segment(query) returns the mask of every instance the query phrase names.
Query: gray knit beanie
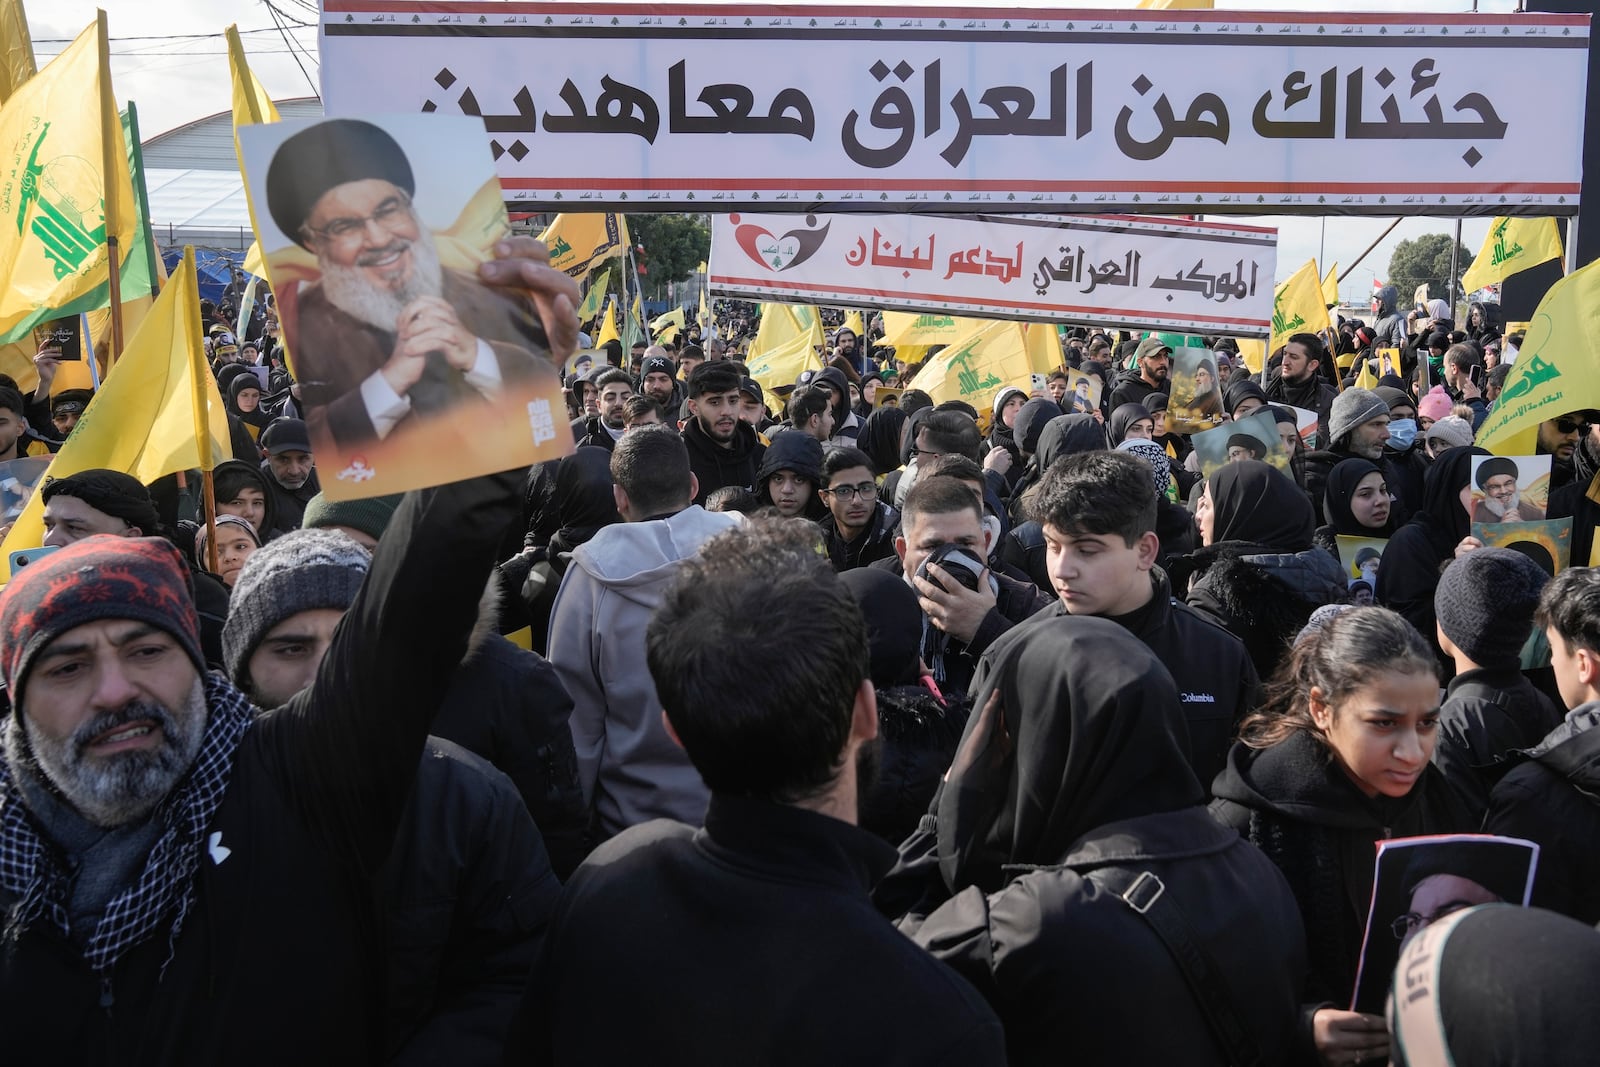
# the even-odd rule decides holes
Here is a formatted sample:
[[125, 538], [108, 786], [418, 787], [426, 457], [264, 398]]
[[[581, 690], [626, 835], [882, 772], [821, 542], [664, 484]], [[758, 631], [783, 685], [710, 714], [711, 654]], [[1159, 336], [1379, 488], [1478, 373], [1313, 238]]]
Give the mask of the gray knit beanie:
[[1532, 630], [1534, 615], [1543, 588], [1550, 576], [1527, 556], [1507, 549], [1487, 547], [1473, 550], [1450, 564], [1442, 574], [1435, 594], [1436, 614], [1441, 631], [1468, 658], [1483, 668], [1513, 668], [1519, 665], [1522, 648]]
[[235, 581], [222, 637], [224, 660], [230, 680], [245, 688], [248, 660], [265, 635], [280, 622], [302, 611], [318, 609], [346, 610], [352, 604], [372, 561], [366, 549], [340, 530], [296, 530], [268, 543], [251, 555]]
[[1377, 394], [1367, 389], [1350, 388], [1339, 394], [1332, 404], [1328, 420], [1328, 429], [1330, 446], [1336, 447], [1340, 441], [1362, 424], [1389, 413], [1389, 405]]

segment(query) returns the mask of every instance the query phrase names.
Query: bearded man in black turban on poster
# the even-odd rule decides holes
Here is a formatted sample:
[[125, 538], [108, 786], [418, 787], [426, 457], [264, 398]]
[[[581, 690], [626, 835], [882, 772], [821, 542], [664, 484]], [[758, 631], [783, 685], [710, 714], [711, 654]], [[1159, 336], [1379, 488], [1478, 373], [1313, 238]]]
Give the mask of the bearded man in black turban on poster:
[[549, 373], [545, 337], [532, 311], [479, 284], [473, 276], [441, 266], [433, 235], [422, 223], [412, 203], [417, 184], [405, 152], [389, 133], [365, 121], [338, 119], [316, 124], [289, 137], [275, 152], [267, 174], [267, 204], [278, 229], [317, 257], [321, 279], [299, 289], [290, 351], [313, 436], [328, 433], [340, 449], [368, 445], [460, 403], [495, 397], [504, 386]]

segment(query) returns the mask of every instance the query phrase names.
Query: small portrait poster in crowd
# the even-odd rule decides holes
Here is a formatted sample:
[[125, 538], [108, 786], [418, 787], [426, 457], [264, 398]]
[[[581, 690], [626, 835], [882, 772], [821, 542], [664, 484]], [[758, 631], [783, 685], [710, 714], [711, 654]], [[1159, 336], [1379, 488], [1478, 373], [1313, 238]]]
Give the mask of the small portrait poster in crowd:
[[1382, 1015], [1394, 971], [1404, 946], [1429, 925], [1465, 908], [1492, 903], [1528, 905], [1539, 856], [1539, 844], [1521, 839], [1487, 835], [1461, 834], [1392, 839], [1379, 842], [1373, 889], [1351, 1010]]
[[1241, 419], [1193, 434], [1192, 441], [1202, 473], [1208, 477], [1227, 463], [1253, 459], [1270, 463], [1286, 474], [1290, 474], [1289, 457], [1278, 432], [1275, 415], [1268, 407]]
[[1550, 485], [1552, 455], [1535, 456], [1482, 456], [1473, 458], [1470, 484], [1472, 505], [1471, 518], [1474, 523], [1536, 522], [1545, 519]]
[[1170, 383], [1169, 425], [1175, 433], [1192, 434], [1220, 426], [1226, 420], [1215, 355], [1206, 348], [1179, 347], [1173, 350], [1171, 360]]

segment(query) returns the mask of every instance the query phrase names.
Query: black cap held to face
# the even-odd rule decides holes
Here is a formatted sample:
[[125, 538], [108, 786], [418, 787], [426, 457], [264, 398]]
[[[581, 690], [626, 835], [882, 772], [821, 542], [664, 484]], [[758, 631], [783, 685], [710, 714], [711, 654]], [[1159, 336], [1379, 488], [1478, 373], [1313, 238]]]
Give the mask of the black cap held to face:
[[415, 192], [415, 175], [403, 150], [390, 134], [372, 123], [351, 119], [335, 119], [318, 123], [291, 136], [276, 150], [267, 173], [267, 195], [269, 211], [279, 230], [302, 247], [308, 247], [302, 231], [305, 222], [321, 197], [338, 185], [375, 178], [387, 181], [411, 195]]

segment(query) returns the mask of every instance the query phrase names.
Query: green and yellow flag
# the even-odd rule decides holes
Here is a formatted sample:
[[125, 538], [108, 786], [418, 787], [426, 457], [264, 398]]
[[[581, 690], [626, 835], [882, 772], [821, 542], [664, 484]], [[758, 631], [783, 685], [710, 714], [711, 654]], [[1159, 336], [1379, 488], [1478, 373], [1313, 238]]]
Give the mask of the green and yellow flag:
[[657, 343], [665, 343], [673, 340], [686, 324], [686, 310], [680, 306], [650, 321], [651, 332]]
[[1530, 321], [1525, 339], [1495, 406], [1477, 434], [1477, 444], [1501, 455], [1529, 455], [1534, 453], [1538, 424], [1574, 412], [1600, 408], [1600, 260], [1558, 281], [1544, 297]]
[[753, 378], [767, 390], [792, 386], [803, 371], [822, 369], [823, 363], [816, 350], [823, 342], [821, 322], [815, 308], [809, 306], [765, 303], [761, 307], [760, 324], [755, 338], [750, 345], [745, 362]]
[[1465, 292], [1470, 293], [1551, 259], [1561, 259], [1564, 254], [1555, 218], [1515, 218], [1499, 217], [1493, 221], [1482, 248], [1463, 277], [1462, 286]]
[[1338, 276], [1338, 264], [1334, 263], [1323, 278], [1321, 284], [1324, 303], [1331, 308], [1339, 303]]
[[47, 66], [18, 89], [0, 110], [0, 142], [9, 193], [0, 198], [0, 343], [18, 340], [39, 323], [59, 316], [61, 308], [109, 283], [109, 240], [115, 237], [122, 252], [128, 254], [138, 229], [136, 203], [109, 73], [109, 49], [104, 11], [95, 22]]
[[[205, 360], [200, 331], [199, 296], [192, 249], [186, 249], [184, 262], [173, 275], [46, 472], [46, 477], [63, 477], [86, 470], [102, 468], [126, 473], [147, 484], [165, 475], [193, 468], [209, 470], [229, 454], [226, 410]], [[9, 552], [39, 546], [44, 538], [42, 494], [33, 494], [0, 547], [0, 581], [8, 579]]]
[[[1062, 368], [1064, 361], [1059, 332], [1053, 323], [1028, 323], [1022, 324], [1031, 372], [1048, 375]], [[1014, 383], [1020, 388], [1027, 388], [1026, 383]]]
[[603, 271], [591, 282], [577, 313], [580, 324], [586, 322], [598, 315], [604, 303], [609, 285], [611, 271], [608, 269]]
[[551, 266], [581, 282], [597, 266], [609, 259], [625, 255], [625, 229], [619, 224], [620, 216], [613, 214], [563, 214], [557, 216], [539, 237], [549, 248]]
[[[226, 32], [232, 85], [232, 115], [236, 155], [241, 175], [245, 170], [243, 157], [238, 144], [237, 130], [242, 126], [279, 122], [280, 116], [271, 98], [248, 65], [236, 25], [229, 26]], [[253, 241], [243, 263], [243, 270], [260, 277], [266, 274], [265, 265], [258, 241]], [[246, 202], [254, 234], [259, 232], [255, 219], [253, 202], [247, 196]]]
[[976, 329], [957, 339], [927, 362], [906, 387], [926, 391], [936, 404], [954, 400], [964, 401], [980, 412], [988, 412], [999, 389], [1011, 386], [1027, 389], [1033, 368], [1022, 324], [1014, 321], [980, 321]]
[[1271, 337], [1267, 350], [1268, 357], [1295, 333], [1322, 333], [1332, 329], [1315, 260], [1309, 261], [1275, 289]]
[[984, 320], [937, 314], [884, 311], [885, 336], [881, 343], [898, 347], [922, 347], [948, 344], [985, 324]]
[[0, 104], [4, 103], [28, 80], [37, 73], [37, 66], [22, 0], [0, 0]]

